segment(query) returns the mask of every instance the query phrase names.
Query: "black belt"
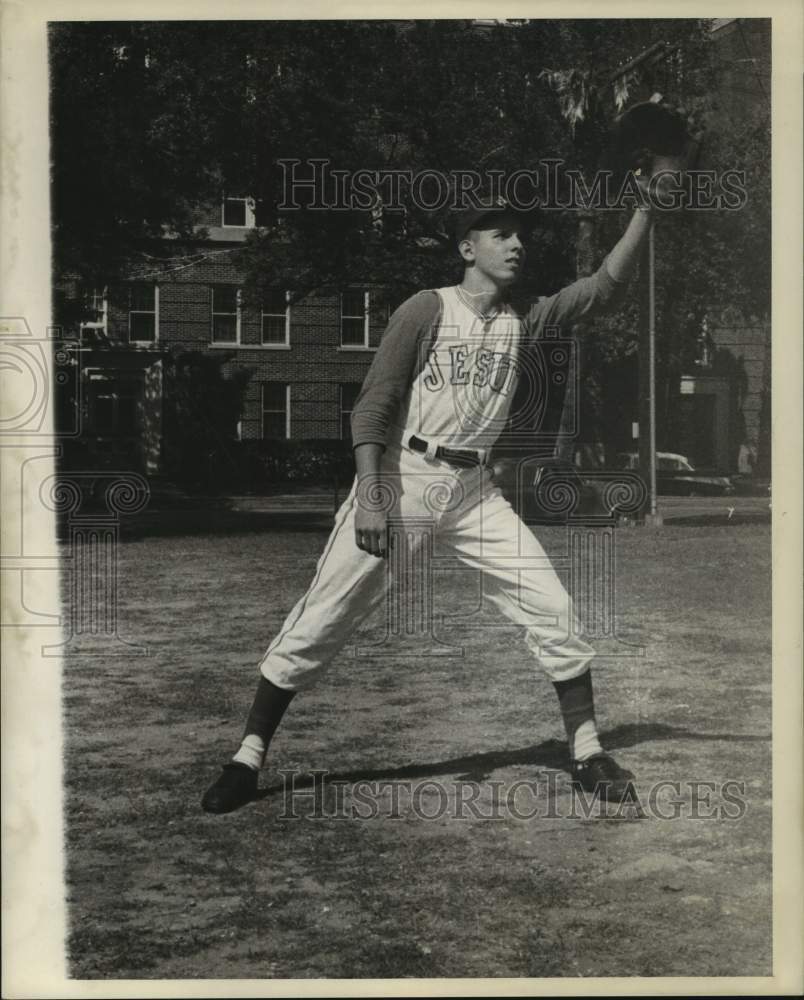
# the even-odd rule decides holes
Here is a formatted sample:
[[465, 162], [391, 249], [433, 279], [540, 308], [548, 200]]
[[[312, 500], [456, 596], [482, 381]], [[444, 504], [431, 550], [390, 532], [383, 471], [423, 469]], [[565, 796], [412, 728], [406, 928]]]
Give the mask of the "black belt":
[[[483, 464], [480, 454], [476, 451], [459, 449], [454, 449], [438, 446], [435, 452], [435, 457], [451, 464], [461, 467], [470, 467]], [[428, 448], [427, 442], [415, 436], [411, 436], [407, 444], [411, 450], [421, 453], [426, 453]]]

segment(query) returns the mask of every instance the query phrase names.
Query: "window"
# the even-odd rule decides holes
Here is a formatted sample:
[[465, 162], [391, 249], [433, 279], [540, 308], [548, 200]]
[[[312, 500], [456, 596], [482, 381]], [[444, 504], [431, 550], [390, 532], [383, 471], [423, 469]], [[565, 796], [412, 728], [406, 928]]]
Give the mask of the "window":
[[158, 337], [158, 286], [151, 284], [134, 284], [129, 287], [129, 342], [134, 343], [155, 343]]
[[657, 455], [657, 470], [667, 472], [694, 472], [695, 470], [686, 458], [681, 456], [667, 456]]
[[341, 294], [341, 345], [345, 347], [354, 347], [367, 348], [369, 344], [369, 302], [370, 292], [362, 290], [349, 290]]
[[351, 417], [353, 409], [361, 388], [361, 383], [348, 383], [340, 385], [340, 421], [341, 433], [340, 435], [342, 440], [351, 440]]
[[83, 294], [84, 307], [87, 317], [80, 325], [81, 331], [94, 331], [105, 335], [107, 331], [107, 319], [108, 311], [107, 288], [86, 290]]
[[284, 439], [290, 437], [290, 387], [287, 383], [275, 382], [264, 382], [262, 386], [262, 437], [270, 439]]
[[267, 345], [289, 345], [290, 339], [290, 292], [284, 291], [266, 293], [262, 307], [262, 344]]
[[234, 344], [239, 342], [240, 324], [240, 293], [236, 287], [228, 285], [214, 285], [211, 292], [212, 330], [212, 343]]
[[224, 197], [222, 204], [222, 226], [233, 228], [253, 228], [255, 224], [254, 203], [252, 198], [230, 197]]

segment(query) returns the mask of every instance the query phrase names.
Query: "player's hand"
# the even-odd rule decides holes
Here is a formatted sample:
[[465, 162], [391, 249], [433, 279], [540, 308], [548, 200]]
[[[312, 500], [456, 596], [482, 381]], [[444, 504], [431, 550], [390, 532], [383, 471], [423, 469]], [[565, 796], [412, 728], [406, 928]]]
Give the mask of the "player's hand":
[[387, 514], [382, 511], [365, 510], [358, 505], [355, 517], [355, 541], [358, 548], [378, 558], [386, 558], [388, 549], [388, 533]]
[[652, 156], [636, 177], [643, 194], [643, 207], [653, 209], [660, 208], [666, 211], [679, 208], [683, 203], [685, 179], [685, 164], [681, 157]]

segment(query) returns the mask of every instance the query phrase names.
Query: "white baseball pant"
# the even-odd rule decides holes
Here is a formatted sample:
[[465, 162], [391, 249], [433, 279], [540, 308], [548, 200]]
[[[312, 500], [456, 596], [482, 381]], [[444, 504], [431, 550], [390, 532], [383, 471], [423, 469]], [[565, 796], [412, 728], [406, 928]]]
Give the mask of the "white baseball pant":
[[[542, 547], [492, 481], [489, 468], [478, 466], [461, 469], [398, 446], [390, 446], [382, 455], [380, 500], [384, 499], [389, 519], [431, 519], [437, 546], [484, 573], [484, 594], [509, 620], [525, 628], [525, 641], [533, 656], [552, 681], [566, 680], [584, 673], [595, 650], [581, 639], [571, 600]], [[357, 481], [340, 509], [309, 589], [295, 606], [259, 664], [263, 677], [282, 689], [300, 690], [311, 686], [370, 612], [383, 601], [389, 585], [388, 562], [356, 547], [354, 524], [358, 486]]]

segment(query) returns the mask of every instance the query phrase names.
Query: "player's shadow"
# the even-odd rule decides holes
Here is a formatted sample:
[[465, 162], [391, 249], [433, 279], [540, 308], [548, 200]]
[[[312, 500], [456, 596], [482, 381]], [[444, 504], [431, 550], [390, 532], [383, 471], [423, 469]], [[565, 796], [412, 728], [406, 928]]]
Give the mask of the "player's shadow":
[[[300, 774], [293, 776], [293, 789], [312, 788], [315, 784], [354, 783], [361, 781], [396, 780], [431, 777], [453, 773], [459, 780], [476, 782], [487, 780], [494, 770], [517, 766], [540, 767], [570, 772], [567, 742], [551, 739], [532, 746], [472, 754], [439, 761], [409, 764], [391, 768], [366, 768], [328, 772], [324, 775]], [[601, 733], [601, 742], [609, 751], [624, 750], [643, 743], [662, 741], [683, 741], [741, 743], [761, 743], [770, 741], [770, 736], [726, 733], [706, 733], [660, 723], [630, 723], [619, 725]], [[290, 779], [285, 783], [275, 782], [258, 791], [255, 798], [260, 799], [281, 793], [290, 786]]]

